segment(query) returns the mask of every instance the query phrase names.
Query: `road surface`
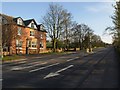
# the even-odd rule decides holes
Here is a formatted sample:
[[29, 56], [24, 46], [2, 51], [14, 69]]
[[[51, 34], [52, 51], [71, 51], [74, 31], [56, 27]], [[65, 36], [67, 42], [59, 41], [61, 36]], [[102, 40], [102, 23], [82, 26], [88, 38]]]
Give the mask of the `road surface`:
[[118, 88], [119, 86], [119, 78], [117, 57], [115, 51], [114, 53], [114, 48], [110, 47], [109, 48], [105, 48], [100, 50], [95, 53], [88, 55], [81, 55], [81, 53], [79, 52], [74, 52], [73, 54], [59, 55], [49, 55], [32, 58], [28, 60], [19, 61], [5, 64], [3, 64], [3, 73], [2, 84], [3, 88]]

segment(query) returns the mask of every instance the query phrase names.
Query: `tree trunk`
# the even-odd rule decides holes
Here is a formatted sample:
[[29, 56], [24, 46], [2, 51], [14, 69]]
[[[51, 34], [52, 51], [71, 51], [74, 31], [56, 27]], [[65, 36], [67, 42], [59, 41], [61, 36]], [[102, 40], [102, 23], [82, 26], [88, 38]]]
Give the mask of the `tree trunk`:
[[53, 52], [56, 52], [56, 39], [54, 39], [53, 42]]

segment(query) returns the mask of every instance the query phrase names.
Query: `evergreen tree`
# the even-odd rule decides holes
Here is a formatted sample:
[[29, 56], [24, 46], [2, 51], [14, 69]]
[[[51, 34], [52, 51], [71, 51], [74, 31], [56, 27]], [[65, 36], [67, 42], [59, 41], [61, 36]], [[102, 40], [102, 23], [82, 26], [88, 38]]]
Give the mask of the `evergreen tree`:
[[116, 2], [116, 5], [114, 6], [115, 10], [113, 17], [112, 17], [114, 25], [115, 25], [114, 30], [115, 34], [114, 32], [114, 43], [118, 48], [120, 45], [120, 1]]

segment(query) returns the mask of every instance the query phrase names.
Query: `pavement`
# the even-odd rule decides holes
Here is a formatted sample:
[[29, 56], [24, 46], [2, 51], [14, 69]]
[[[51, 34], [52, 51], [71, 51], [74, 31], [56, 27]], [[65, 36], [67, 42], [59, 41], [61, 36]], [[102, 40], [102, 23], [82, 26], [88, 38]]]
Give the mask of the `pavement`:
[[104, 48], [94, 51], [94, 53], [90, 54], [86, 53], [76, 52], [70, 54], [60, 55], [48, 55], [35, 57], [29, 58], [25, 60], [20, 60], [12, 62], [3, 63], [2, 68], [3, 74], [3, 78], [1, 79], [2, 83], [2, 88], [48, 88], [119, 88], [119, 75], [118, 63], [117, 61], [118, 59], [114, 50], [112, 47], [108, 47], [110, 48]]

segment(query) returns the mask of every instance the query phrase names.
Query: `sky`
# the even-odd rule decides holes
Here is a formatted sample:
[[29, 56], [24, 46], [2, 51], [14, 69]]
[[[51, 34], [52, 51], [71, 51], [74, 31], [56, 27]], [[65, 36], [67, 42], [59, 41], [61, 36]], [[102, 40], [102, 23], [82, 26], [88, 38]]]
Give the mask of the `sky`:
[[[73, 21], [75, 21], [80, 24], [82, 23], [86, 24], [92, 29], [93, 29], [95, 34], [100, 35], [103, 41], [107, 43], [111, 43], [112, 41], [112, 39], [110, 35], [106, 34], [104, 34], [105, 28], [109, 26], [113, 26], [112, 19], [110, 17], [113, 15], [114, 9], [112, 6], [113, 3], [114, 5], [114, 2], [53, 2], [61, 5], [71, 13], [72, 13], [73, 19]], [[19, 16], [23, 18], [24, 20], [34, 18], [38, 24], [41, 23], [42, 23], [42, 18], [46, 13], [49, 7], [49, 4], [52, 2], [2, 2], [2, 13], [0, 9], [0, 13], [6, 14], [15, 17], [19, 17]]]

